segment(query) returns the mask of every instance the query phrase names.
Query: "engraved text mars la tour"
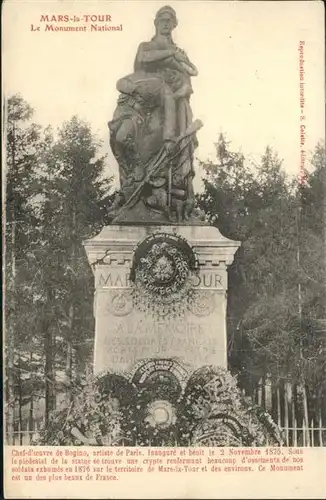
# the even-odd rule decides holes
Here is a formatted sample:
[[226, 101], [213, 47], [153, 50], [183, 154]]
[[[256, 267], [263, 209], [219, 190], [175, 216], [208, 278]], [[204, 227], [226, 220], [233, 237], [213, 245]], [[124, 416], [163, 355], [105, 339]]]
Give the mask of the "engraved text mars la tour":
[[[130, 287], [131, 283], [130, 282], [129, 273], [122, 274], [113, 272], [108, 273], [100, 273], [98, 280], [98, 286], [107, 288], [114, 287]], [[194, 287], [201, 288], [207, 288], [220, 289], [222, 286], [222, 276], [215, 272], [206, 272], [200, 275], [195, 275], [191, 277], [192, 283]]]

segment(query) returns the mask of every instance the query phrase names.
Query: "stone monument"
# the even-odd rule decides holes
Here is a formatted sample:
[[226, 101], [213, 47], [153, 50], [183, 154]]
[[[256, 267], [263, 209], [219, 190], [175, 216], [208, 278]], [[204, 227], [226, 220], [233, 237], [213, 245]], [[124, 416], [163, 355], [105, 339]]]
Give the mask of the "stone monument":
[[95, 320], [94, 372], [96, 386], [80, 399], [81, 414], [94, 414], [94, 406], [99, 405], [95, 416], [85, 428], [84, 418], [70, 416], [71, 432], [79, 444], [178, 445], [184, 446], [205, 445], [251, 445], [264, 443], [266, 432], [262, 432], [259, 420], [242, 401], [234, 379], [227, 371], [227, 343], [226, 320], [227, 292], [227, 268], [232, 262], [239, 243], [223, 237], [217, 228], [209, 226], [196, 208], [193, 185], [194, 169], [194, 151], [197, 145], [196, 134], [203, 124], [193, 120], [190, 104], [191, 78], [197, 76], [197, 70], [184, 51], [176, 46], [170, 34], [177, 25], [176, 12], [166, 5], [158, 11], [155, 18], [155, 35], [151, 40], [140, 44], [136, 55], [134, 72], [118, 80], [117, 88], [120, 93], [113, 119], [109, 123], [111, 148], [118, 162], [121, 188], [109, 212], [111, 223], [92, 239], [83, 243], [95, 277], [94, 315]]
[[120, 94], [113, 120], [109, 124], [111, 146], [119, 165], [121, 189], [110, 212], [112, 224], [104, 228], [100, 234], [84, 245], [94, 271], [96, 288], [94, 310], [96, 322], [94, 368], [96, 374], [110, 369], [120, 373], [128, 372], [145, 359], [174, 359], [194, 369], [209, 364], [226, 367], [226, 309], [227, 269], [239, 244], [223, 237], [216, 228], [207, 226], [195, 211], [193, 154], [197, 143], [196, 133], [202, 125], [198, 120], [193, 122], [190, 101], [192, 91], [191, 77], [197, 75], [197, 69], [185, 53], [174, 44], [171, 33], [177, 25], [176, 12], [166, 5], [157, 12], [154, 23], [156, 32], [151, 41], [140, 44], [135, 58], [134, 73], [120, 79], [117, 84]]
[[84, 244], [89, 261], [94, 270], [96, 290], [94, 304], [95, 330], [94, 367], [95, 373], [111, 370], [118, 373], [128, 373], [143, 359], [173, 358], [193, 370], [202, 366], [210, 364], [227, 368], [226, 321], [227, 267], [231, 263], [238, 244], [223, 237], [216, 228], [205, 226], [122, 226], [112, 225], [104, 228], [98, 236]]

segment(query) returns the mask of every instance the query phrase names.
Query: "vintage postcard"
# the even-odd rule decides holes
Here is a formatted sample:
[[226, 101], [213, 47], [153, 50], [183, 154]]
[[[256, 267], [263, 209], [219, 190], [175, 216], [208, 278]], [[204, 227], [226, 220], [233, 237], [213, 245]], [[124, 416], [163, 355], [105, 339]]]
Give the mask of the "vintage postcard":
[[191, 499], [212, 498], [325, 498], [326, 440], [326, 257], [325, 53], [324, 6], [320, 1], [162, 1], [8, 0], [3, 5], [3, 133], [4, 349], [4, 469], [6, 498], [184, 498]]

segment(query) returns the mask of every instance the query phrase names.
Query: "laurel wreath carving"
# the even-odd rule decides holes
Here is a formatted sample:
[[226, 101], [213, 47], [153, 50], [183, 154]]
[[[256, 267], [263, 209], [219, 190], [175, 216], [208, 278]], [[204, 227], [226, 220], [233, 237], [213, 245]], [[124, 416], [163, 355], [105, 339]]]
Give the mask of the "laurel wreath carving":
[[179, 291], [185, 283], [189, 275], [189, 265], [183, 254], [179, 249], [164, 242], [160, 242], [153, 245], [146, 256], [141, 258], [137, 273], [138, 282], [142, 284], [146, 290], [163, 297], [169, 296]]
[[194, 293], [193, 287], [191, 281], [191, 273], [194, 271], [191, 265], [191, 259], [185, 250], [184, 246], [178, 245], [178, 241], [165, 240], [157, 238], [142, 256], [138, 260], [135, 272], [134, 285], [134, 304], [143, 312], [148, 312], [150, 311], [159, 316], [164, 316], [168, 314], [172, 316], [179, 316], [185, 313], [188, 309]]

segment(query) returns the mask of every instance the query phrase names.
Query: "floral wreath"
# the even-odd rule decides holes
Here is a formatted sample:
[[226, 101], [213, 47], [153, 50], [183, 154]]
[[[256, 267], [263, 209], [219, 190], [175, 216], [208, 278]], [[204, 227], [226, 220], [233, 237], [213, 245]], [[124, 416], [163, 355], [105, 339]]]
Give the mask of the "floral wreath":
[[185, 240], [178, 236], [161, 233], [148, 238], [136, 248], [131, 279], [135, 282], [134, 293], [135, 304], [144, 311], [151, 309], [157, 314], [161, 316], [174, 313], [179, 315], [186, 310], [193, 295], [193, 287], [190, 280], [191, 274], [198, 268], [198, 261], [193, 250]]

